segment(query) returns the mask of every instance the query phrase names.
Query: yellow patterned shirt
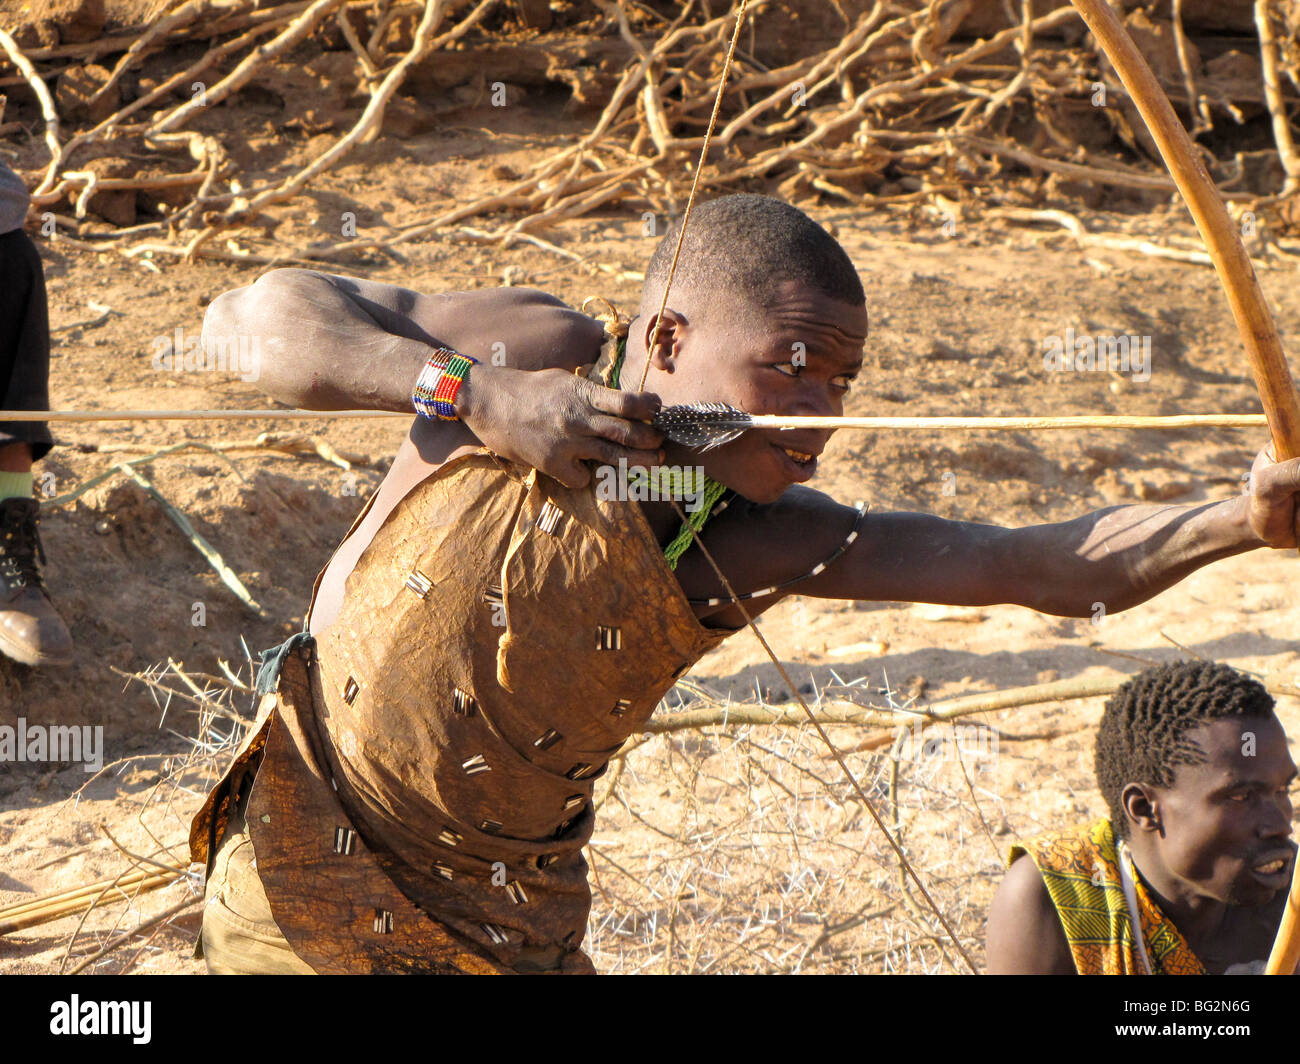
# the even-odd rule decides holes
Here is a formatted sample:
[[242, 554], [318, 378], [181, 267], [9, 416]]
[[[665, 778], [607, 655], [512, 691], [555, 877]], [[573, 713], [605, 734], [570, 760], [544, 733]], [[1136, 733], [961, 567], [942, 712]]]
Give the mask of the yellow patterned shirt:
[[[1009, 863], [1027, 853], [1036, 864], [1059, 916], [1076, 968], [1080, 974], [1145, 974], [1135, 943], [1119, 868], [1116, 841], [1109, 818], [1062, 832], [1051, 832], [1010, 849]], [[1139, 877], [1134, 877], [1135, 894], [1143, 937], [1153, 974], [1206, 974], [1205, 968], [1168, 917], [1160, 910]]]

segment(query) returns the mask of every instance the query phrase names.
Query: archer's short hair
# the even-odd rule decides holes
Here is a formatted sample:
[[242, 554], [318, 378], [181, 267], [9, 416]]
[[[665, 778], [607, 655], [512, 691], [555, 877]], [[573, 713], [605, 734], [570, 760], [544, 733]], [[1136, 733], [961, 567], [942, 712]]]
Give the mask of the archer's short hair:
[[1218, 719], [1235, 717], [1256, 718], [1275, 716], [1275, 702], [1261, 683], [1228, 666], [1212, 662], [1184, 661], [1147, 669], [1123, 685], [1107, 703], [1096, 735], [1095, 770], [1098, 786], [1108, 806], [1112, 824], [1119, 837], [1128, 838], [1129, 828], [1120, 796], [1130, 782], [1162, 787], [1172, 786], [1177, 766], [1201, 764], [1207, 759], [1204, 751], [1186, 733]]
[[[761, 308], [772, 304], [776, 284], [791, 279], [842, 303], [864, 305], [864, 289], [851, 259], [834, 237], [797, 208], [774, 198], [753, 194], [733, 194], [694, 205], [673, 283], [701, 294], [738, 294]], [[648, 262], [641, 303], [642, 314], [657, 313], [683, 222], [680, 217], [673, 222]]]

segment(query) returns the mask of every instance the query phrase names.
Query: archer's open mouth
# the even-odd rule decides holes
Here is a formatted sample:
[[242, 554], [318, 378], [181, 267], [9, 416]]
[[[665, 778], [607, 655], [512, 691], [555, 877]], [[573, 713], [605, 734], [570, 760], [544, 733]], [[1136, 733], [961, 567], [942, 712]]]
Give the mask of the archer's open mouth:
[[796, 483], [802, 483], [810, 479], [816, 472], [818, 461], [817, 455], [778, 445], [773, 442], [772, 449], [780, 455], [780, 459], [787, 476]]

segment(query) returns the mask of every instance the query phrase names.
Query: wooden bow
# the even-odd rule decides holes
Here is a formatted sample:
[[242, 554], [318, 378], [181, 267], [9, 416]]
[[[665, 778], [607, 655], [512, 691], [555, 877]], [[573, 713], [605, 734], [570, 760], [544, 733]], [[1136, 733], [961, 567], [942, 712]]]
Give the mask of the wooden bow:
[[[1071, 0], [1111, 62], [1145, 122], [1193, 218], [1225, 290], [1270, 427], [1278, 461], [1300, 457], [1300, 404], [1276, 328], [1239, 233], [1189, 136], [1175, 114], [1168, 97], [1107, 0]], [[1293, 863], [1293, 879], [1278, 934], [1266, 967], [1266, 974], [1293, 974], [1300, 957], [1300, 860]]]

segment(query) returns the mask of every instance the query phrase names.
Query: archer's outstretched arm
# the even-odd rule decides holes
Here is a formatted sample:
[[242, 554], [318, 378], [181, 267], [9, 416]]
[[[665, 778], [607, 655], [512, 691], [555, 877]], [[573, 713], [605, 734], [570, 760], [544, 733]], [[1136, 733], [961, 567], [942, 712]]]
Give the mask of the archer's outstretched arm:
[[[948, 520], [915, 513], [870, 514], [857, 541], [837, 563], [800, 588], [799, 594], [860, 600], [929, 602], [959, 605], [1019, 604], [1048, 614], [1076, 617], [1092, 616], [1099, 601], [1110, 614], [1146, 601], [1210, 562], [1264, 546], [1283, 548], [1296, 546], [1297, 497], [1300, 493], [1300, 459], [1274, 464], [1265, 452], [1256, 460], [1251, 493], [1219, 502], [1183, 505], [1149, 504], [1103, 509], [1066, 522], [1014, 529]], [[812, 491], [805, 491], [794, 511], [803, 510], [802, 518], [779, 522], [762, 554], [780, 555], [775, 537], [787, 535], [789, 552], [817, 537], [827, 540], [802, 549], [823, 552], [852, 525], [852, 510]]]
[[1205, 564], [1262, 545], [1250, 532], [1244, 517], [1244, 501], [1193, 506], [1146, 505], [1104, 509], [1067, 522], [1014, 529], [946, 520], [922, 514], [885, 514], [868, 518], [863, 534], [840, 568], [839, 597], [971, 605], [1016, 604], [1057, 616], [1086, 617], [1095, 614], [1099, 602], [1108, 614], [1122, 611], [1151, 598]]

